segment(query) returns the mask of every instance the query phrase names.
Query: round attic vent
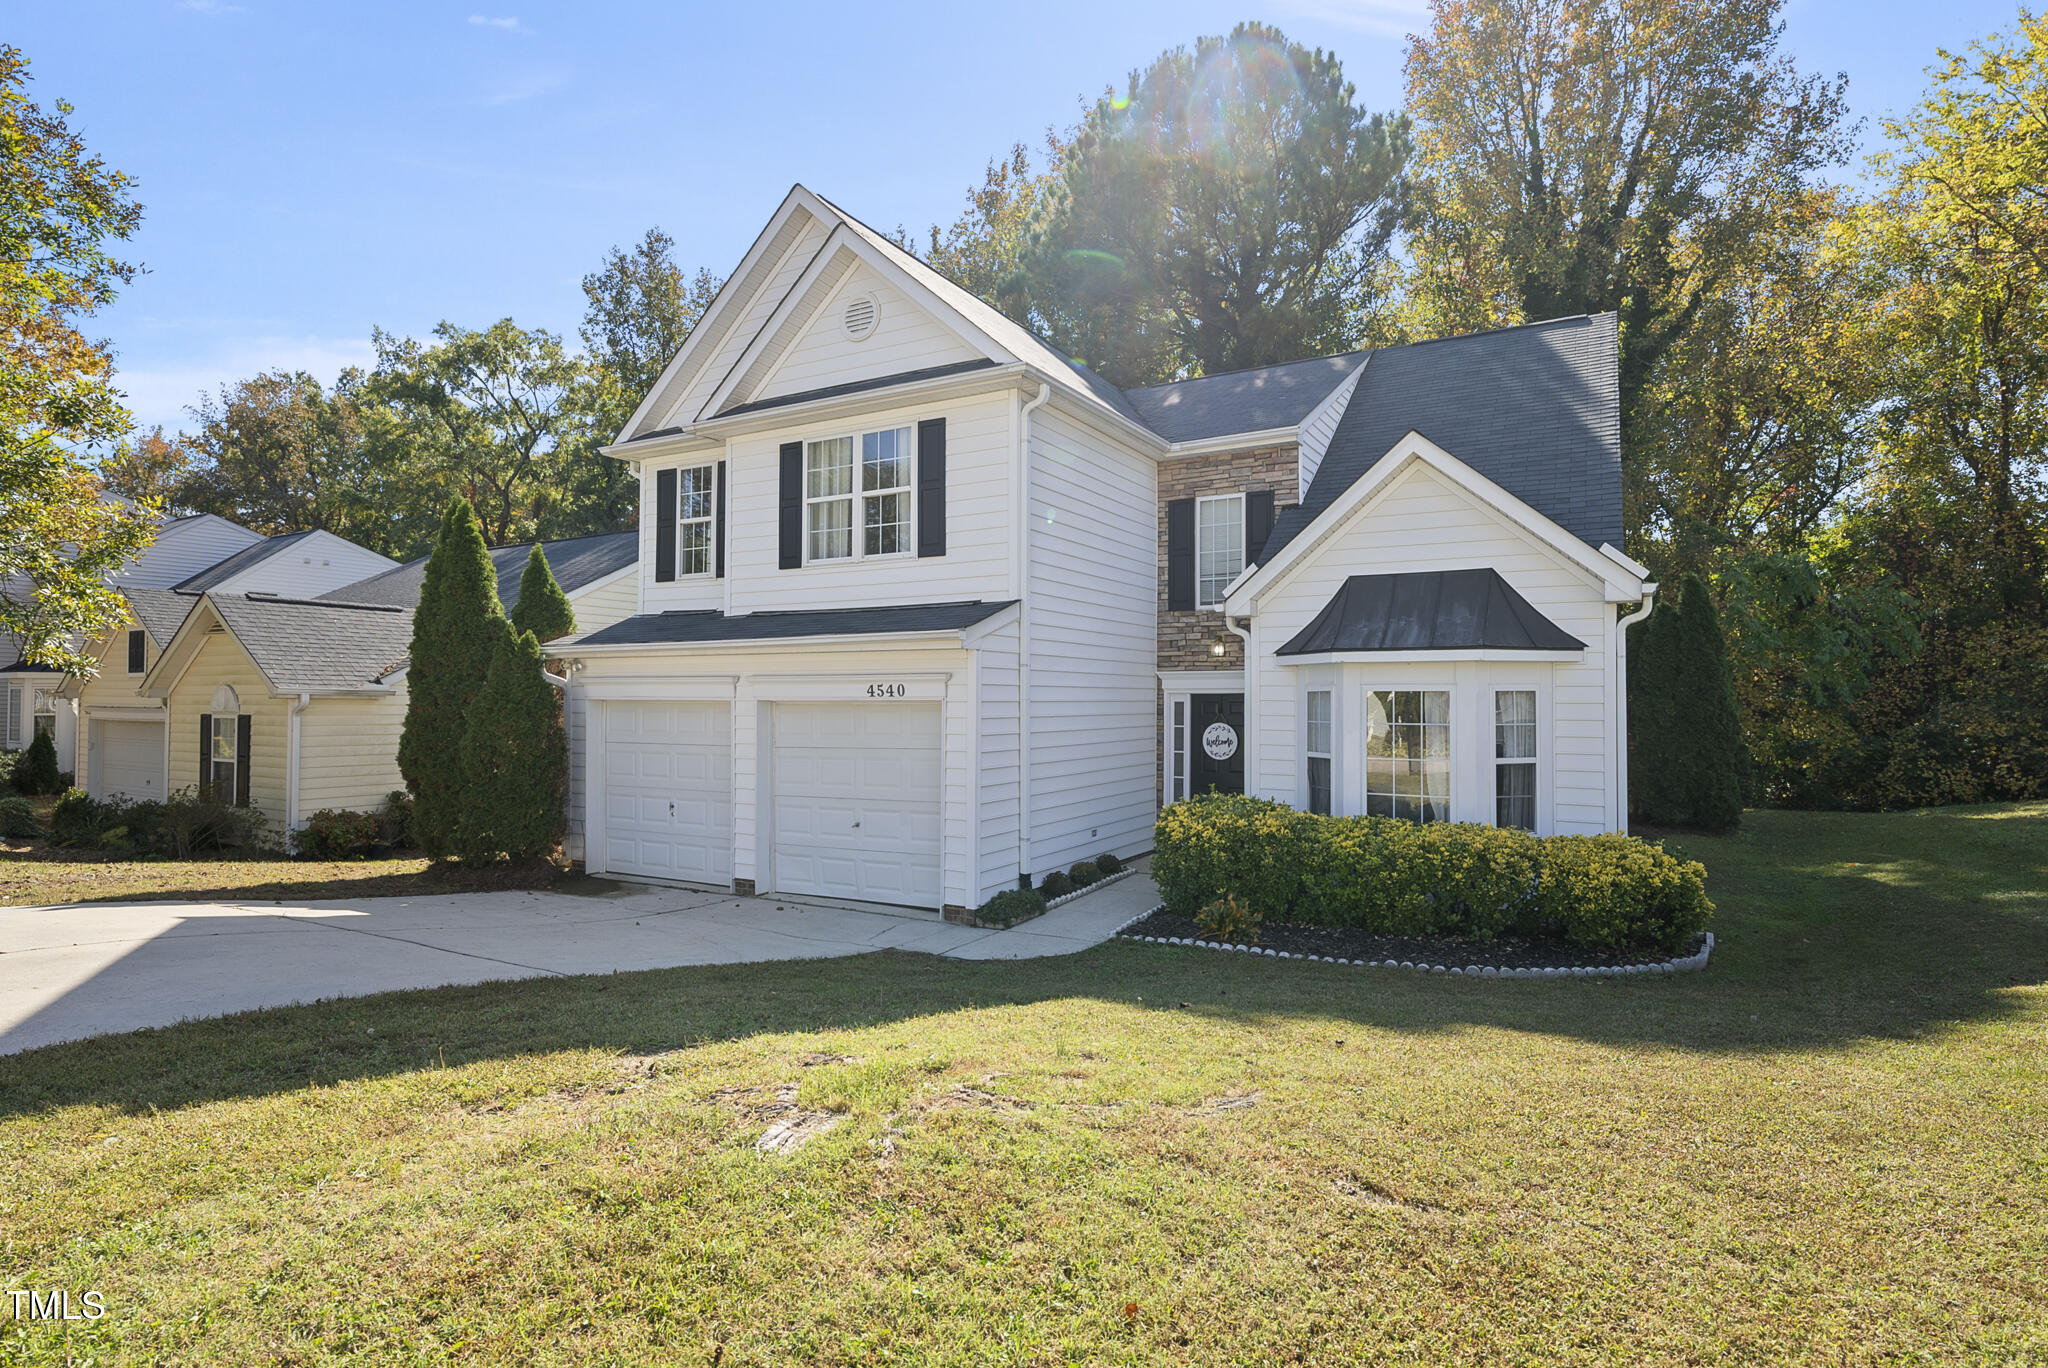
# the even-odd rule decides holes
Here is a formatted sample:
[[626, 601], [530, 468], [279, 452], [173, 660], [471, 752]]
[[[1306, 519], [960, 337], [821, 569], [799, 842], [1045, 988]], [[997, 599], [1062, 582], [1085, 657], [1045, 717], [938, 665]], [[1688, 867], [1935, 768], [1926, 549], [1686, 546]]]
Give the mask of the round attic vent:
[[878, 304], [873, 294], [858, 294], [847, 301], [843, 315], [843, 326], [847, 336], [854, 341], [864, 340], [874, 332], [878, 321]]

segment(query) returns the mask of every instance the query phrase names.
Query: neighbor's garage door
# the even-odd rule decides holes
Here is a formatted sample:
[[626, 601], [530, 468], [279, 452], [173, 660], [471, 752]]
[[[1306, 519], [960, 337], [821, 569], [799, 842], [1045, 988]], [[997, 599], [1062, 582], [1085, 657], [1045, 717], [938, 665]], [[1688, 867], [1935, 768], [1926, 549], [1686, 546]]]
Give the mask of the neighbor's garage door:
[[730, 886], [732, 846], [730, 705], [725, 703], [612, 702], [605, 704], [605, 853], [608, 872]]
[[941, 906], [940, 833], [942, 756], [938, 705], [857, 704], [777, 704], [773, 715], [772, 786], [774, 889], [785, 894], [811, 894], [922, 907]]
[[91, 720], [88, 727], [88, 781], [93, 798], [124, 798], [138, 800], [162, 800], [164, 796], [164, 731], [162, 722]]

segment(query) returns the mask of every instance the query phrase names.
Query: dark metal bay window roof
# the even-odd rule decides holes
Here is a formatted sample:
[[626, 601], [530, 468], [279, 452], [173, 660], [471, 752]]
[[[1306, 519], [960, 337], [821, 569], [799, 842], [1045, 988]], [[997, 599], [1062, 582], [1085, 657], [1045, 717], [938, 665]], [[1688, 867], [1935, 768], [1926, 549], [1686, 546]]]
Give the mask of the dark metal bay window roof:
[[1322, 611], [1276, 653], [1281, 656], [1360, 652], [1437, 651], [1449, 654], [1478, 651], [1582, 651], [1586, 644], [1557, 627], [1490, 568], [1351, 576]]

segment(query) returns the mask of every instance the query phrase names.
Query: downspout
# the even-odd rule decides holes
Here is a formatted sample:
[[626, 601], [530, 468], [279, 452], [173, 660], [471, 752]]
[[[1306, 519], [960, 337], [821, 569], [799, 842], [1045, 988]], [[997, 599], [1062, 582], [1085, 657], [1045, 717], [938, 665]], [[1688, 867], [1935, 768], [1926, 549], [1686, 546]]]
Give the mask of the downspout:
[[1654, 608], [1658, 585], [1649, 582], [1644, 587], [1638, 609], [1616, 617], [1616, 643], [1611, 685], [1614, 697], [1613, 714], [1617, 720], [1617, 752], [1615, 760], [1617, 818], [1616, 829], [1627, 834], [1629, 809], [1628, 724], [1626, 686], [1626, 645], [1628, 628], [1647, 616]]
[[293, 841], [299, 825], [301, 758], [301, 715], [311, 702], [310, 693], [302, 691], [288, 713], [288, 771], [286, 817], [286, 838]]
[[1015, 573], [1019, 601], [1018, 718], [1019, 819], [1017, 854], [1020, 886], [1029, 886], [1033, 877], [1031, 842], [1032, 789], [1030, 671], [1032, 604], [1029, 589], [1030, 562], [1029, 535], [1031, 524], [1031, 473], [1030, 469], [1031, 415], [1050, 399], [1050, 385], [1042, 382], [1037, 395], [1019, 409], [1018, 488], [1018, 546]]

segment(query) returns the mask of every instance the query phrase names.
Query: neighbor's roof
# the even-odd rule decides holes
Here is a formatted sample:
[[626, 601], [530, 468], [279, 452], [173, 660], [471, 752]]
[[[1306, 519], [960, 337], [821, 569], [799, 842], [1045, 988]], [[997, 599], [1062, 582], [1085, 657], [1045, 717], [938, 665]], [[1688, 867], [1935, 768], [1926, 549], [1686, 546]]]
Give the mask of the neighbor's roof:
[[128, 587], [120, 590], [128, 600], [137, 621], [153, 642], [160, 648], [166, 646], [199, 599], [196, 593], [141, 587]]
[[1186, 442], [1221, 436], [1296, 426], [1343, 382], [1369, 354], [1362, 351], [1263, 366], [1126, 391], [1127, 398], [1148, 427], [1171, 442]]
[[1617, 317], [1612, 313], [1571, 318], [1373, 351], [1302, 504], [1282, 512], [1258, 562], [1270, 558], [1412, 431], [1420, 434], [1593, 546], [1623, 544]]
[[255, 543], [200, 571], [173, 586], [176, 591], [201, 592], [214, 588], [236, 575], [261, 563], [314, 533], [307, 531], [270, 537]]
[[[563, 591], [569, 595], [637, 562], [639, 538], [636, 532], [622, 532], [541, 543], [543, 554]], [[423, 586], [426, 558], [421, 558], [319, 596], [322, 601], [393, 605], [408, 608], [416, 607]], [[516, 606], [520, 584], [532, 543], [493, 548], [490, 553], [498, 578], [499, 597], [507, 613]]]
[[729, 616], [714, 610], [681, 610], [631, 617], [584, 635], [550, 644], [551, 654], [583, 646], [728, 643], [861, 634], [885, 634], [961, 630], [988, 619], [1012, 605], [1016, 601], [975, 601], [843, 609], [766, 612]]
[[1511, 651], [1581, 650], [1586, 644], [1562, 630], [1526, 600], [1492, 568], [1361, 575], [1350, 576], [1318, 615], [1276, 652], [1280, 656], [1349, 652], [1506, 650]]
[[407, 659], [414, 616], [410, 608], [276, 597], [261, 593], [207, 595], [208, 601], [272, 686], [280, 692], [350, 689], [378, 683]]

